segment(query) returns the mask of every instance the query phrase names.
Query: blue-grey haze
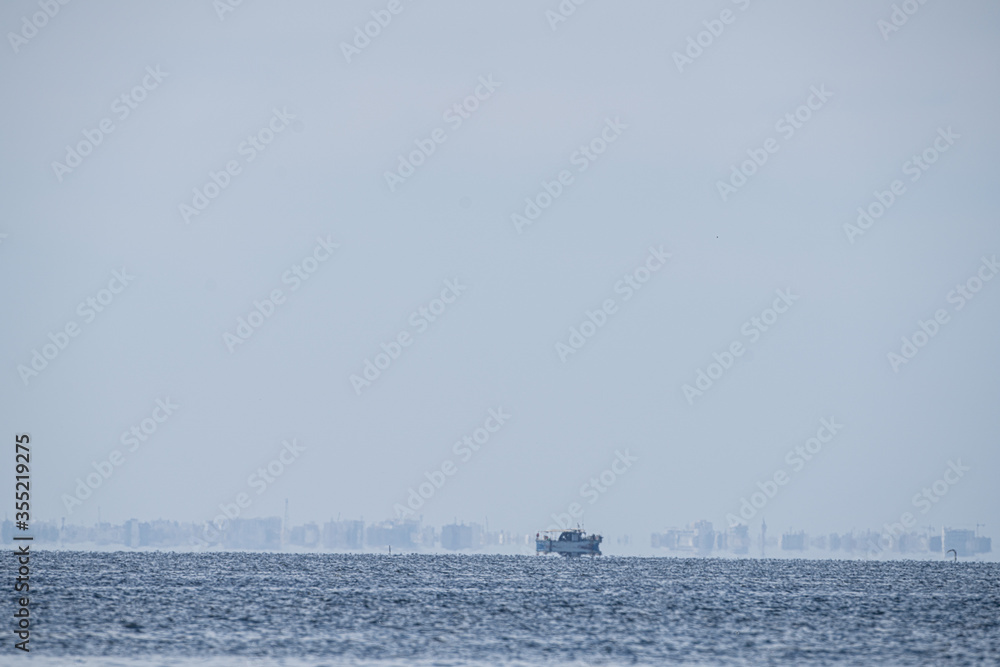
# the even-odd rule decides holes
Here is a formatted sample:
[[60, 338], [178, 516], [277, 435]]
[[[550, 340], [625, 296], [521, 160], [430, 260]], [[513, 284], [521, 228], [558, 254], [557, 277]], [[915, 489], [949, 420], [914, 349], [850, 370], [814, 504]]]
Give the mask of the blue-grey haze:
[[[648, 540], [648, 532], [705, 518], [719, 525], [780, 469], [791, 478], [751, 522], [821, 532], [880, 527], [910, 511], [920, 526], [1000, 526], [997, 431], [1000, 280], [988, 282], [961, 308], [947, 297], [1000, 251], [997, 215], [1000, 7], [984, 0], [928, 1], [892, 32], [893, 2], [587, 2], [551, 27], [559, 2], [399, 2], [400, 11], [356, 54], [344, 49], [390, 2], [245, 2], [221, 14], [216, 2], [68, 2], [33, 32], [25, 26], [41, 5], [19, 0], [0, 7], [0, 80], [6, 101], [0, 108], [0, 251], [3, 432], [32, 434], [32, 517], [84, 523], [138, 519], [208, 520], [243, 491], [253, 500], [244, 516], [281, 515], [287, 498], [293, 521], [385, 517], [448, 459], [458, 468], [418, 511], [429, 524], [471, 520], [525, 533], [543, 528], [575, 501], [584, 505], [586, 528]], [[293, 438], [306, 449], [261, 495], [247, 481]], [[834, 439], [796, 472], [785, 454], [814, 435], [823, 418], [844, 424]], [[351, 380], [403, 331], [412, 343], [359, 394]], [[466, 461], [452, 447], [500, 407], [512, 416]], [[737, 340], [746, 350], [704, 393], [689, 401], [684, 390]], [[413, 174], [390, 188], [385, 175], [440, 127], [444, 138]], [[580, 487], [611, 465], [619, 449], [639, 459], [591, 504]], [[64, 498], [117, 449], [124, 461], [71, 513]], [[557, 347], [609, 298], [615, 312], [563, 362]], [[776, 149], [724, 202], [717, 184], [771, 139]], [[844, 230], [896, 179], [906, 188], [862, 235]], [[120, 436], [153, 414], [159, 398], [179, 407], [133, 452]], [[913, 499], [957, 461], [970, 468], [925, 514]], [[279, 288], [284, 300], [252, 335], [233, 344], [238, 321]], [[615, 285], [646, 262], [652, 245], [671, 256], [629, 299]], [[410, 316], [440, 296], [447, 280], [467, 287], [424, 331]], [[756, 340], [740, 329], [774, 303], [778, 289], [798, 297]], [[554, 182], [565, 169], [573, 179], [530, 225], [511, 221]], [[941, 308], [949, 318], [904, 365], [889, 360]], [[68, 173], [54, 166], [105, 119], [115, 127]], [[949, 130], [958, 135], [915, 182], [904, 165]], [[80, 331], [34, 376], [31, 358], [72, 321]], [[77, 305], [99, 295], [122, 269], [133, 278], [100, 313]], [[620, 132], [592, 162], [573, 155], [610, 123]], [[229, 184], [196, 215], [181, 212], [212, 179]], [[775, 124], [810, 101], [814, 106], [791, 135]], [[240, 145], [269, 126], [274, 138], [261, 152]], [[293, 265], [324, 256], [294, 291]], [[481, 92], [460, 124], [446, 111]], [[12, 474], [0, 475], [0, 498], [13, 496]], [[232, 160], [239, 173], [220, 176]]]

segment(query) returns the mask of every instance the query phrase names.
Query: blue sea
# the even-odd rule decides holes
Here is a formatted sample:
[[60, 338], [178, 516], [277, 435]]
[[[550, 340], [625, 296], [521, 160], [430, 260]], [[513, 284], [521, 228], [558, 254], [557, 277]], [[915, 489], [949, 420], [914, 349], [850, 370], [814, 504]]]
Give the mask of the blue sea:
[[493, 556], [84, 552], [47, 551], [32, 554], [32, 632], [30, 657], [13, 649], [13, 632], [4, 637], [0, 663], [43, 665], [309, 666], [318, 665], [632, 665], [661, 664], [700, 665], [969, 665], [1000, 664], [1000, 564], [911, 561], [792, 560]]

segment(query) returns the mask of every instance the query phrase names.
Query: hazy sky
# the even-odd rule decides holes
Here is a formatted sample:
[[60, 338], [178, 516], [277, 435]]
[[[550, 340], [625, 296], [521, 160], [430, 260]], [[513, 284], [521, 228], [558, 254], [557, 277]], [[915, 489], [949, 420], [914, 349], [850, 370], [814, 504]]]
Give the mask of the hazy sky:
[[[910, 3], [873, 2], [561, 2], [543, 2], [269, 2], [56, 3], [15, 0], [0, 7], [2, 106], [0, 258], [5, 366], [0, 392], [5, 432], [32, 434], [32, 517], [90, 524], [98, 518], [208, 520], [243, 492], [252, 500], [242, 516], [276, 516], [289, 498], [292, 521], [392, 517], [426, 481], [420, 514], [428, 524], [489, 519], [490, 527], [533, 533], [579, 502], [588, 530], [639, 535], [705, 518], [720, 526], [755, 492], [771, 531], [868, 529], [912, 513], [919, 525], [1000, 526], [998, 429], [1000, 280], [990, 281], [1000, 249], [997, 214], [1000, 6], [984, 0]], [[78, 504], [77, 483], [102, 469], [112, 474]], [[282, 455], [281, 475], [250, 477]], [[885, 214], [854, 230], [862, 206], [876, 214]], [[0, 496], [13, 497], [10, 472], [0, 477]], [[364, 385], [366, 361], [385, 367]], [[13, 446], [0, 469], [12, 472]]]

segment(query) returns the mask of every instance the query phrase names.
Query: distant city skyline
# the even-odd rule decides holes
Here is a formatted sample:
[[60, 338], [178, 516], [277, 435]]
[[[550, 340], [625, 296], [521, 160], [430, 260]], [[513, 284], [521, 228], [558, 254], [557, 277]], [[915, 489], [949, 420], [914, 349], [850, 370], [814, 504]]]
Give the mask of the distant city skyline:
[[[348, 552], [380, 552], [395, 548], [397, 553], [437, 553], [441, 552], [530, 554], [535, 553], [533, 533], [514, 530], [493, 530], [477, 522], [455, 522], [441, 526], [424, 525], [420, 519], [388, 519], [368, 524], [363, 520], [339, 519], [295, 524], [278, 517], [219, 519], [216, 524], [196, 524], [159, 519], [145, 522], [133, 518], [119, 525], [106, 522], [84, 527], [63, 521], [35, 523], [33, 534], [35, 544], [42, 547], [123, 549], [160, 548], [185, 551], [236, 550]], [[699, 520], [683, 528], [671, 528], [651, 533], [646, 541], [631, 535], [610, 534], [604, 547], [604, 555], [784, 557], [804, 556], [882, 558], [946, 557], [952, 548], [956, 557], [994, 560], [991, 538], [976, 529], [924, 526], [909, 529], [901, 524], [886, 525], [880, 530], [833, 532], [812, 535], [803, 530], [790, 529], [766, 535], [763, 524], [756, 536], [745, 523], [717, 531], [709, 521]], [[15, 524], [6, 518], [0, 525], [2, 542], [11, 544]]]

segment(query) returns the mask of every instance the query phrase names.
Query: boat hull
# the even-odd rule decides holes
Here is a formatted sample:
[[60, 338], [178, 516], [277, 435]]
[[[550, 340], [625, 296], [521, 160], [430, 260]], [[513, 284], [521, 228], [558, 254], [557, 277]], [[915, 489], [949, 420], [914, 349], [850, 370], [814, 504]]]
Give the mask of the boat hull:
[[602, 555], [599, 547], [600, 539], [585, 539], [577, 541], [563, 541], [548, 539], [536, 539], [536, 554], [551, 553], [572, 557], [585, 555], [596, 556]]

